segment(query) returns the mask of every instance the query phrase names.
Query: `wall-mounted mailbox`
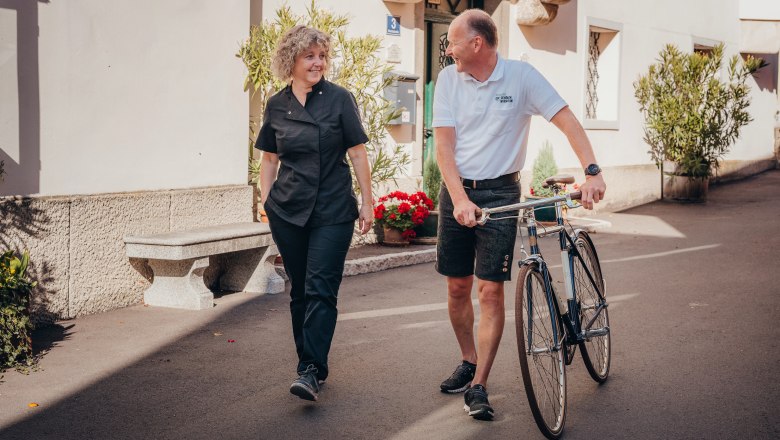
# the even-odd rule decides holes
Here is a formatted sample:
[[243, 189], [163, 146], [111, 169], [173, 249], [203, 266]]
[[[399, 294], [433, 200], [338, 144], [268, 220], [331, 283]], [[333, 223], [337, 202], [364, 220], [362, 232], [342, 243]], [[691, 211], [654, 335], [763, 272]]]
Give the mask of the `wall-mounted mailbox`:
[[389, 86], [384, 89], [385, 98], [391, 103], [393, 110], [401, 110], [401, 115], [388, 123], [391, 125], [414, 125], [416, 122], [416, 107], [417, 107], [415, 86], [419, 76], [408, 73], [395, 71], [389, 73], [396, 78]]

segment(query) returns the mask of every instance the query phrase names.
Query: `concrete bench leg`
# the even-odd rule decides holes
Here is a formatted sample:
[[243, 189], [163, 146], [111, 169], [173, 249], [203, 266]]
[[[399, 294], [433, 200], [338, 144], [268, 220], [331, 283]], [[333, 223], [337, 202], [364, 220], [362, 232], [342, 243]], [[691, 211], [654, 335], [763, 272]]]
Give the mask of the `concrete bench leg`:
[[203, 278], [203, 273], [209, 265], [209, 257], [178, 261], [150, 259], [148, 262], [154, 273], [154, 279], [152, 285], [144, 294], [144, 301], [147, 305], [198, 310], [213, 307], [213, 294], [205, 284]]
[[272, 261], [278, 253], [277, 246], [273, 245], [265, 248], [252, 249], [230, 253], [225, 259], [226, 269], [220, 280], [220, 287], [225, 290], [242, 291], [253, 293], [264, 293], [273, 294], [282, 293], [285, 288], [285, 281], [276, 271]]

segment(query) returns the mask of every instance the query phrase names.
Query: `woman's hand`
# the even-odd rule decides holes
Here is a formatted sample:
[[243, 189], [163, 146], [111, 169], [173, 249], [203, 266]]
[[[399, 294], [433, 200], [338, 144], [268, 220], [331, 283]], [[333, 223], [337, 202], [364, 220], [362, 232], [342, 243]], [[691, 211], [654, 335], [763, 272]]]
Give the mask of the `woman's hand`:
[[373, 222], [373, 206], [370, 204], [363, 203], [360, 209], [359, 216], [359, 227], [361, 235], [365, 235], [369, 230], [370, 232]]
[[277, 154], [263, 151], [261, 158], [260, 179], [261, 204], [264, 205], [268, 197], [271, 188], [276, 179], [280, 162]]

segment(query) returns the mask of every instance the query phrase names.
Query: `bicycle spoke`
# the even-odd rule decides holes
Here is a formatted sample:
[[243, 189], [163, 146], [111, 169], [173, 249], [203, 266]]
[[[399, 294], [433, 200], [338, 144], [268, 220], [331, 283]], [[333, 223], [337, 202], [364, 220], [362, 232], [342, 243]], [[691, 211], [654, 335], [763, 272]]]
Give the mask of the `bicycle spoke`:
[[[593, 329], [609, 328], [608, 309], [604, 306], [604, 285], [597, 257], [588, 240], [578, 237], [575, 241], [575, 246], [582, 260], [573, 254], [573, 275], [576, 294], [580, 303], [579, 318], [583, 332]], [[608, 374], [610, 358], [610, 334], [589, 337], [583, 344], [582, 355], [589, 372], [594, 379], [599, 382], [606, 380]]]
[[515, 315], [521, 317], [525, 322], [518, 320], [518, 343], [522, 343], [520, 357], [526, 391], [535, 421], [545, 435], [554, 437], [560, 434], [563, 427], [565, 408], [565, 371], [563, 354], [560, 347], [556, 348], [556, 332], [560, 332], [558, 338], [564, 337], [557, 314], [552, 316], [542, 276], [538, 271], [525, 267], [518, 285], [518, 307]]

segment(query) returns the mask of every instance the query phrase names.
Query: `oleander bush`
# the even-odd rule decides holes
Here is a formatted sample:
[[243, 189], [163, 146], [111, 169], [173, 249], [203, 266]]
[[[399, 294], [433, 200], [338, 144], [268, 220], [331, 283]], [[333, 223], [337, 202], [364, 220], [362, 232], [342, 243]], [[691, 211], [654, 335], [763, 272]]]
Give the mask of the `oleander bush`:
[[29, 254], [25, 251], [19, 259], [14, 251], [6, 251], [0, 257], [0, 372], [12, 367], [24, 371], [33, 365], [35, 360], [33, 355], [31, 334], [33, 327], [29, 312], [30, 293], [36, 282], [30, 281], [26, 276], [26, 272], [29, 262]]
[[750, 104], [750, 88], [747, 81], [752, 73], [766, 65], [761, 59], [748, 56], [743, 61], [736, 55], [724, 60], [724, 45], [719, 43], [710, 53], [686, 53], [673, 45], [667, 45], [661, 52], [657, 63], [652, 65], [634, 84], [636, 98], [645, 121], [644, 140], [650, 147], [649, 154], [659, 169], [664, 160], [675, 162], [679, 168], [678, 174], [696, 178], [710, 178], [720, 165], [720, 161], [739, 137], [741, 128], [749, 123], [752, 119], [747, 109]]

